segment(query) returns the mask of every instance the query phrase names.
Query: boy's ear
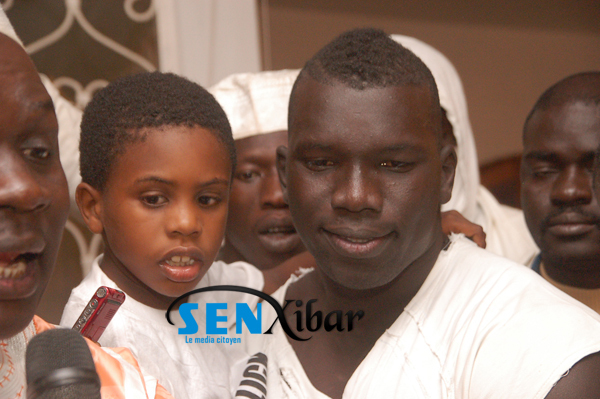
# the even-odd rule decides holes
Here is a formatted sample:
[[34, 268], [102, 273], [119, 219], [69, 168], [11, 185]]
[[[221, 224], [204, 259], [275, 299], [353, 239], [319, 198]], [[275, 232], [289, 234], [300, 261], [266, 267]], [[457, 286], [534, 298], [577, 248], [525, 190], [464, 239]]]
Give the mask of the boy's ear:
[[286, 165], [288, 154], [288, 148], [285, 146], [278, 146], [276, 153], [277, 154], [276, 161], [277, 169], [285, 203], [288, 203], [287, 187]]
[[441, 188], [440, 192], [441, 194], [441, 204], [447, 203], [451, 197], [457, 163], [457, 156], [455, 146], [449, 143], [444, 143], [442, 147], [440, 155], [441, 155], [442, 172], [441, 179]]
[[96, 234], [101, 234], [103, 231], [103, 224], [102, 219], [103, 212], [102, 201], [102, 197], [100, 192], [89, 184], [82, 182], [76, 187], [75, 199], [84, 220], [89, 229]]

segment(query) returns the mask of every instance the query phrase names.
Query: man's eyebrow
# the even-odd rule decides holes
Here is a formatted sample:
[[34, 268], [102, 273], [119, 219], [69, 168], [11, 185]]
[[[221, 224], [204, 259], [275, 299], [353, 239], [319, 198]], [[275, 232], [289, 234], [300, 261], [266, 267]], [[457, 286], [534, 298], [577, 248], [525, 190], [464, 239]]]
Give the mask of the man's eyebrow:
[[413, 144], [409, 144], [403, 143], [405, 144], [399, 144], [387, 146], [380, 152], [392, 153], [390, 152], [407, 152], [405, 151], [414, 152], [424, 152], [424, 150], [423, 146]]
[[553, 162], [557, 162], [559, 161], [559, 157], [555, 153], [546, 151], [533, 151], [531, 152], [526, 154], [524, 158], [524, 159], [529, 161], [529, 160], [533, 161], [535, 160]]
[[295, 146], [297, 151], [307, 151], [316, 150], [329, 151], [333, 149], [333, 146], [326, 144], [319, 143], [315, 142], [301, 142]]

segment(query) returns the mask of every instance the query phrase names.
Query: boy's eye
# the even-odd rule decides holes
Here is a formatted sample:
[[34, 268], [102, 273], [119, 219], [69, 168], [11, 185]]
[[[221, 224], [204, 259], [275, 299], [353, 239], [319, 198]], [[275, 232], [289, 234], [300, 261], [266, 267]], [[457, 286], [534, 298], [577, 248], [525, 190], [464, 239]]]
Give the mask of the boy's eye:
[[199, 202], [201, 206], [211, 206], [219, 204], [222, 201], [220, 197], [217, 196], [203, 195], [199, 197], [198, 198], [198, 202]]
[[38, 160], [44, 160], [49, 158], [50, 156], [50, 152], [47, 148], [41, 147], [37, 147], [33, 148], [27, 148], [23, 150], [23, 153], [26, 157]]
[[166, 197], [156, 194], [152, 194], [154, 195], [147, 195], [142, 197], [142, 203], [143, 201], [146, 205], [153, 206], [158, 206], [162, 205], [167, 202], [167, 201]]
[[243, 181], [250, 181], [260, 176], [258, 172], [250, 170], [245, 170], [247, 171], [241, 171], [236, 174], [236, 179]]
[[335, 163], [333, 161], [326, 159], [316, 159], [312, 160], [307, 160], [305, 163], [308, 169], [315, 171], [320, 171], [335, 166]]

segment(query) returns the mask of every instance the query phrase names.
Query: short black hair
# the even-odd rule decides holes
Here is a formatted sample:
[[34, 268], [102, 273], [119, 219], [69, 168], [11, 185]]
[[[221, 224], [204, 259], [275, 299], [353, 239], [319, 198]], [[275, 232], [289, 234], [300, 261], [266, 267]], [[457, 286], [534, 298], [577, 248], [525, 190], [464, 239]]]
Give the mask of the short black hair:
[[301, 74], [308, 75], [317, 81], [324, 84], [342, 83], [354, 89], [359, 90], [376, 87], [381, 88], [411, 84], [428, 86], [437, 97], [437, 87], [430, 71], [419, 57], [392, 39], [382, 30], [371, 28], [360, 28], [343, 33], [323, 48], [305, 64]]
[[316, 53], [305, 65], [295, 83], [291, 94], [289, 118], [291, 118], [295, 104], [294, 93], [300, 82], [309, 77], [322, 84], [330, 85], [341, 84], [357, 90], [362, 90], [372, 88], [383, 88], [408, 85], [423, 86], [429, 90], [435, 102], [439, 104], [438, 90], [432, 73], [419, 57], [392, 39], [383, 30], [371, 28], [360, 28], [343, 33]]
[[149, 72], [124, 77], [116, 80], [97, 92], [84, 111], [81, 125], [80, 158], [80, 169], [82, 180], [99, 190], [104, 189], [112, 166], [117, 156], [125, 151], [126, 145], [142, 140], [145, 136], [140, 130], [146, 128], [158, 128], [164, 126], [199, 126], [212, 132], [228, 151], [233, 171], [236, 163], [235, 148], [230, 125], [225, 113], [213, 96], [199, 85], [183, 77], [171, 73]]
[[554, 106], [559, 106], [570, 103], [579, 102], [590, 104], [600, 105], [600, 71], [589, 71], [579, 73], [566, 77], [550, 87], [541, 95], [528, 115], [524, 124], [524, 131], [526, 130], [529, 122], [534, 114], [538, 111], [546, 110]]

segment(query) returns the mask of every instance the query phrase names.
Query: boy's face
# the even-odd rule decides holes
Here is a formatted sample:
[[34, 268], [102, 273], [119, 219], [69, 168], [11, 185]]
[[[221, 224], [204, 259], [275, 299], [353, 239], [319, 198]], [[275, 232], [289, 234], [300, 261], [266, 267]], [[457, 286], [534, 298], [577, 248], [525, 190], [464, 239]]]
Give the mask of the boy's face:
[[31, 320], [52, 273], [69, 205], [67, 183], [59, 160], [58, 137], [58, 126], [52, 102], [29, 58], [19, 45], [4, 35], [0, 34], [0, 118], [0, 338], [7, 338], [23, 330]]
[[106, 248], [103, 262], [107, 267], [116, 268], [125, 279], [117, 282], [124, 291], [146, 303], [152, 303], [157, 292], [168, 301], [194, 288], [215, 259], [223, 238], [227, 216], [231, 171], [230, 158], [223, 144], [208, 130], [201, 127], [165, 126], [157, 129], [149, 128], [144, 130], [145, 138], [127, 146], [123, 154], [117, 156], [95, 210], [97, 218], [88, 223], [95, 232], [103, 232]]
[[441, 156], [439, 138], [441, 126], [439, 108], [426, 88], [410, 86], [357, 90], [341, 85], [323, 85], [310, 78], [305, 78], [295, 90], [291, 111], [289, 149], [280, 148], [278, 161], [285, 193], [298, 231], [323, 272], [332, 280], [348, 288], [363, 289], [378, 287], [391, 281], [430, 248], [437, 234], [441, 234], [439, 206], [450, 198], [454, 169], [451, 146], [443, 147], [444, 161]]
[[579, 102], [575, 102], [536, 111], [527, 125], [524, 135], [524, 148], [521, 172], [523, 210], [530, 231], [537, 244], [541, 248], [543, 259], [567, 260], [580, 259], [600, 259], [600, 205], [592, 187], [594, 155], [600, 143], [600, 106]]
[[304, 247], [293, 225], [288, 207], [284, 200], [276, 169], [276, 148], [287, 143], [287, 130], [240, 139], [236, 141], [237, 165], [232, 185], [229, 216], [226, 234], [227, 244], [232, 246], [246, 261], [261, 269], [268, 269], [276, 266], [291, 257], [303, 251]]

